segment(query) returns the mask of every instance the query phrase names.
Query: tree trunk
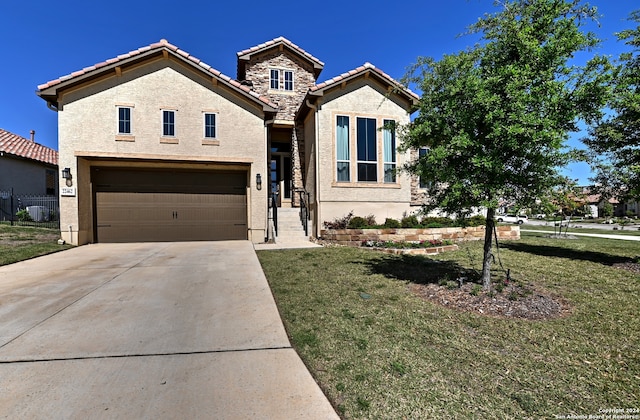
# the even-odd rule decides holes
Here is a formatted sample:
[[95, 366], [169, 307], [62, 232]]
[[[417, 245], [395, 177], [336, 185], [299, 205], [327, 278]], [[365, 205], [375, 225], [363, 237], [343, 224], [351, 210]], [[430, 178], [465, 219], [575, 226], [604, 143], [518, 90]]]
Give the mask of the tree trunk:
[[492, 256], [491, 252], [493, 232], [495, 223], [494, 218], [496, 209], [490, 208], [487, 211], [486, 225], [484, 243], [482, 278], [483, 289], [488, 292], [491, 291], [491, 276], [490, 272]]

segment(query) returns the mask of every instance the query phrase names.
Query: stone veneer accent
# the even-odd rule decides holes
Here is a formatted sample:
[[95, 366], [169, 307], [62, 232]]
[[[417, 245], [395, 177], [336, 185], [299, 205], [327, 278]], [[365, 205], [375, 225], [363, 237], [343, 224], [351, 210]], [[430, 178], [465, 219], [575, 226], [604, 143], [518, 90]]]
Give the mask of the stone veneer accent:
[[[409, 229], [405, 228], [389, 229], [351, 229], [329, 230], [321, 230], [321, 239], [343, 245], [359, 245], [364, 241], [412, 241], [435, 240], [452, 240], [456, 242], [483, 240], [485, 232], [485, 226], [463, 228], [457, 227], [425, 229]], [[497, 226], [498, 240], [520, 240], [520, 230], [519, 226]]]
[[[284, 49], [283, 51], [273, 50], [253, 56], [245, 68], [246, 79], [253, 84], [252, 90], [263, 96], [268, 97], [271, 102], [279, 105], [279, 111], [274, 119], [294, 123], [295, 114], [300, 107], [310, 87], [314, 85], [316, 81], [313, 66], [298, 58]], [[303, 171], [304, 153], [304, 133], [303, 126], [297, 124], [292, 126], [291, 149], [292, 181], [292, 191], [293, 197], [292, 203], [295, 207], [300, 205], [299, 191], [304, 189]], [[270, 89], [270, 72], [272, 68], [279, 69], [294, 70], [294, 90], [290, 92], [281, 90], [275, 91]]]
[[[411, 182], [411, 197], [410, 206], [421, 206], [424, 204], [426, 197], [426, 193], [425, 189], [420, 188], [419, 176], [413, 175], [410, 176]], [[415, 149], [411, 149], [409, 157], [410, 161], [416, 161], [418, 158], [418, 151]]]
[[[293, 122], [295, 114], [298, 110], [308, 90], [314, 85], [316, 80], [314, 74], [312, 65], [304, 62], [291, 54], [286, 49], [282, 51], [274, 50], [252, 56], [245, 68], [246, 79], [252, 83], [252, 90], [261, 95], [269, 98], [272, 103], [279, 105], [279, 110], [275, 119]], [[282, 90], [275, 91], [270, 89], [270, 69], [279, 69], [294, 70], [294, 90], [290, 92]]]

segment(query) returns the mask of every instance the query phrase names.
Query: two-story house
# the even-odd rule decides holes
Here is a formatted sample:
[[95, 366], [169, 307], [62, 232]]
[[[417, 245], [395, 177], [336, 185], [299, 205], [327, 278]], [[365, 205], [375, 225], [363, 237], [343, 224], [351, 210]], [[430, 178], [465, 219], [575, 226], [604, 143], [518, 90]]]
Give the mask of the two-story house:
[[419, 97], [369, 63], [321, 83], [316, 81], [325, 64], [285, 38], [280, 37], [237, 53], [237, 79], [226, 76], [190, 54], [164, 40], [99, 63], [39, 86], [37, 92], [58, 115], [60, 167], [69, 170], [60, 198], [62, 237], [70, 243], [247, 239], [259, 244], [270, 236], [269, 208], [273, 192], [277, 192], [275, 206], [298, 207], [302, 196], [311, 212], [312, 235], [317, 236], [323, 222], [353, 211], [360, 215], [374, 214], [379, 220], [409, 212], [412, 201], [412, 179], [397, 170], [410, 156], [399, 153], [394, 124], [407, 124]]

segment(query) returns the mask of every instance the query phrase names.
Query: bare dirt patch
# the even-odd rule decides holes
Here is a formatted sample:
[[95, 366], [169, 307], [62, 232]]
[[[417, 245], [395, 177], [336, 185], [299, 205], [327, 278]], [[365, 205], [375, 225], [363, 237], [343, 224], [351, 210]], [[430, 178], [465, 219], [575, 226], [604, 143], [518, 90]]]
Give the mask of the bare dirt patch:
[[626, 262], [624, 263], [617, 263], [613, 264], [613, 267], [623, 269], [631, 272], [636, 274], [640, 274], [640, 263]]
[[562, 299], [551, 295], [541, 290], [536, 289], [531, 286], [523, 286], [515, 284], [510, 284], [504, 287], [501, 292], [488, 293], [483, 291], [478, 291], [479, 284], [471, 283], [466, 283], [459, 287], [454, 287], [429, 283], [430, 284], [411, 284], [409, 287], [412, 292], [425, 299], [440, 305], [462, 311], [476, 312], [483, 315], [506, 318], [515, 318], [531, 320], [547, 320], [561, 317], [570, 313], [571, 309], [568, 303]]

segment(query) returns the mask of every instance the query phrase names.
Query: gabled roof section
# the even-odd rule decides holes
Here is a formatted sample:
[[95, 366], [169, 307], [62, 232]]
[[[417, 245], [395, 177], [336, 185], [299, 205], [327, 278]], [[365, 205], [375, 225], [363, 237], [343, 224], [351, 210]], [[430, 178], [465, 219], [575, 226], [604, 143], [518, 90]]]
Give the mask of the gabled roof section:
[[0, 152], [10, 154], [18, 157], [32, 160], [52, 165], [58, 165], [58, 152], [55, 150], [47, 147], [25, 138], [2, 129], [0, 129]]
[[291, 51], [296, 55], [313, 66], [316, 79], [324, 67], [324, 63], [298, 46], [282, 36], [247, 49], [237, 52], [238, 61], [249, 61], [252, 55], [259, 54], [269, 50], [278, 48], [282, 49], [286, 48]]
[[37, 94], [51, 104], [57, 106], [58, 92], [65, 89], [102, 76], [109, 73], [118, 74], [126, 66], [159, 56], [167, 58], [171, 56], [192, 67], [249, 99], [260, 104], [265, 112], [276, 112], [278, 106], [265, 97], [259, 95], [237, 81], [224, 74], [185, 51], [170, 43], [165, 38], [160, 41], [93, 65], [38, 86]]
[[311, 95], [322, 96], [325, 91], [358, 78], [371, 76], [375, 77], [384, 84], [393, 89], [400, 95], [406, 97], [414, 107], [418, 104], [419, 96], [373, 65], [367, 62], [363, 65], [326, 81], [312, 86], [309, 91]]
[[296, 115], [296, 119], [305, 116], [309, 111], [308, 100], [315, 100], [314, 98], [320, 97], [330, 90], [344, 87], [351, 81], [361, 78], [367, 78], [371, 77], [376, 79], [382, 84], [387, 86], [387, 92], [390, 94], [395, 94], [405, 99], [408, 103], [407, 111], [411, 113], [417, 109], [419, 96], [373, 65], [367, 62], [363, 65], [326, 81], [315, 85], [310, 88], [306, 97]]

